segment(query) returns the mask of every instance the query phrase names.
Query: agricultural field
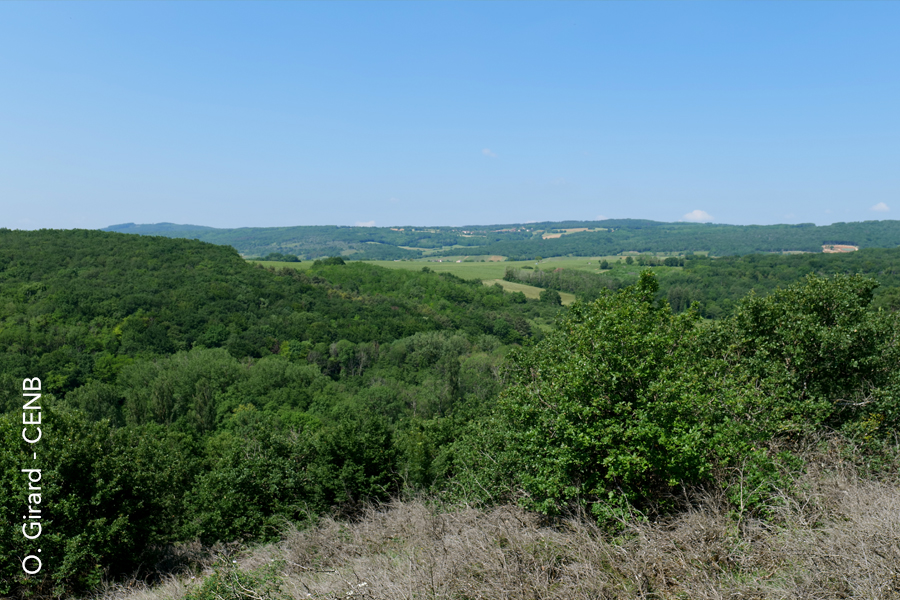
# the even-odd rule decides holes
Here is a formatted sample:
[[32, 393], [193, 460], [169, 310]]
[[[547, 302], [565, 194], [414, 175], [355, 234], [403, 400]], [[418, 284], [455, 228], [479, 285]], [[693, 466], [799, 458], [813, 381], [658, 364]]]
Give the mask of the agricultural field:
[[[599, 266], [601, 261], [606, 260], [610, 263], [625, 261], [625, 256], [567, 257], [553, 257], [540, 260], [522, 261], [488, 260], [489, 257], [452, 256], [439, 259], [428, 259], [391, 261], [361, 261], [366, 263], [393, 269], [418, 270], [426, 266], [436, 272], [448, 272], [465, 279], [484, 279], [501, 278], [508, 267], [519, 268], [529, 266], [545, 270], [558, 268], [583, 270], [594, 272], [602, 272]], [[311, 268], [313, 260], [296, 263], [251, 260], [247, 262], [259, 262], [266, 265], [280, 268], [285, 267], [305, 270]], [[637, 252], [631, 256], [640, 256]], [[465, 261], [472, 258], [474, 262]]]
[[[527, 298], [538, 299], [543, 288], [519, 283], [506, 281], [502, 279], [481, 280], [484, 285], [490, 285], [499, 284], [506, 292], [522, 292]], [[565, 292], [559, 292], [563, 305], [568, 306], [575, 302], [576, 296], [573, 294]]]

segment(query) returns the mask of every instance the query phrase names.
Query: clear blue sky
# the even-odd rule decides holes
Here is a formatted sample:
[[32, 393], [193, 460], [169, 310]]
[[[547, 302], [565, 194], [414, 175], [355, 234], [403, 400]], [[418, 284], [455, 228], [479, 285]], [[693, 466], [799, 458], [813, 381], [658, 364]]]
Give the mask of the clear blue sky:
[[624, 217], [672, 221], [694, 218], [734, 224], [854, 221], [900, 216], [900, 2], [370, 3], [328, 2], [0, 3], [0, 8], [0, 227], [97, 228], [124, 222], [177, 222], [223, 227], [323, 224], [452, 225]]

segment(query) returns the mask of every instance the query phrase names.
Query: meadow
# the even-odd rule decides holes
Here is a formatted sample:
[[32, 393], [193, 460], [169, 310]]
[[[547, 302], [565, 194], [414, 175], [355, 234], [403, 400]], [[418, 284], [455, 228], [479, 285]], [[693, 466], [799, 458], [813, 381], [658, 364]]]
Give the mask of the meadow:
[[[502, 279], [481, 280], [484, 285], [500, 285], [506, 292], [522, 292], [528, 298], [535, 299], [539, 299], [542, 288], [534, 286], [513, 282], [506, 281]], [[565, 292], [559, 292], [563, 306], [568, 306], [575, 302], [576, 296], [573, 294]]]
[[[545, 270], [561, 268], [582, 270], [601, 274], [600, 262], [606, 260], [611, 263], [625, 260], [625, 256], [567, 257], [553, 257], [540, 260], [524, 261], [489, 260], [492, 257], [482, 256], [461, 256], [412, 260], [382, 261], [359, 261], [365, 263], [392, 269], [399, 269], [411, 271], [421, 271], [424, 266], [438, 273], [449, 273], [464, 279], [494, 280], [502, 278], [508, 268], [516, 268], [531, 267]], [[302, 271], [310, 269], [314, 261], [304, 261], [298, 263], [250, 260], [247, 262], [260, 263], [268, 267], [297, 269]], [[469, 258], [471, 262], [464, 262]]]

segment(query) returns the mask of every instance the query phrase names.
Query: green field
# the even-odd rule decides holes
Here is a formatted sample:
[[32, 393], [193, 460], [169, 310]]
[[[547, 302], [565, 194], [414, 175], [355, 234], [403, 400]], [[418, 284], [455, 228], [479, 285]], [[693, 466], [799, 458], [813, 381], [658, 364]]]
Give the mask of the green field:
[[[490, 285], [499, 284], [505, 291], [512, 292], [523, 292], [526, 297], [534, 299], [538, 299], [543, 288], [537, 287], [514, 282], [509, 282], [502, 279], [490, 279], [481, 281], [485, 285]], [[576, 298], [574, 294], [563, 292], [559, 292], [563, 305], [567, 306], [573, 303]]]
[[[578, 257], [557, 257], [544, 259], [540, 261], [524, 261], [462, 262], [468, 257], [457, 256], [440, 259], [425, 259], [402, 261], [361, 261], [366, 263], [393, 269], [420, 270], [425, 266], [438, 273], [448, 272], [465, 279], [497, 279], [502, 278], [507, 268], [520, 268], [530, 266], [544, 270], [560, 268], [569, 269], [578, 269], [597, 273], [602, 272], [598, 265], [603, 259], [611, 262], [624, 261], [624, 256]], [[312, 266], [312, 261], [305, 261], [298, 263], [250, 260], [249, 262], [258, 262], [268, 266], [280, 268], [284, 267], [305, 270]]]

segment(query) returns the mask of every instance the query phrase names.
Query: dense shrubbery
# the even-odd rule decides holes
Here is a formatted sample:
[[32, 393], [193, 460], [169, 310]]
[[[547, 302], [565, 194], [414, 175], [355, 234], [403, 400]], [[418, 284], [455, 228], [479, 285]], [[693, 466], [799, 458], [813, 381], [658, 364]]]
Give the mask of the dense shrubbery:
[[588, 506], [603, 520], [635, 507], [658, 506], [679, 484], [705, 481], [714, 470], [751, 458], [750, 476], [756, 478], [757, 499], [762, 498], [771, 467], [761, 448], [774, 439], [794, 439], [824, 429], [838, 429], [852, 435], [885, 436], [899, 424], [898, 323], [892, 315], [867, 310], [876, 283], [860, 277], [840, 277], [830, 280], [814, 277], [764, 298], [749, 296], [733, 317], [698, 328], [696, 311], [674, 315], [668, 305], [656, 302], [657, 283], [647, 272], [636, 285], [616, 294], [605, 294], [590, 304], [576, 305], [558, 330], [536, 346], [515, 352], [508, 371], [509, 381], [493, 419], [476, 427], [475, 434], [460, 444], [460, 479], [474, 496], [517, 497], [538, 510], [554, 513], [574, 503]]

